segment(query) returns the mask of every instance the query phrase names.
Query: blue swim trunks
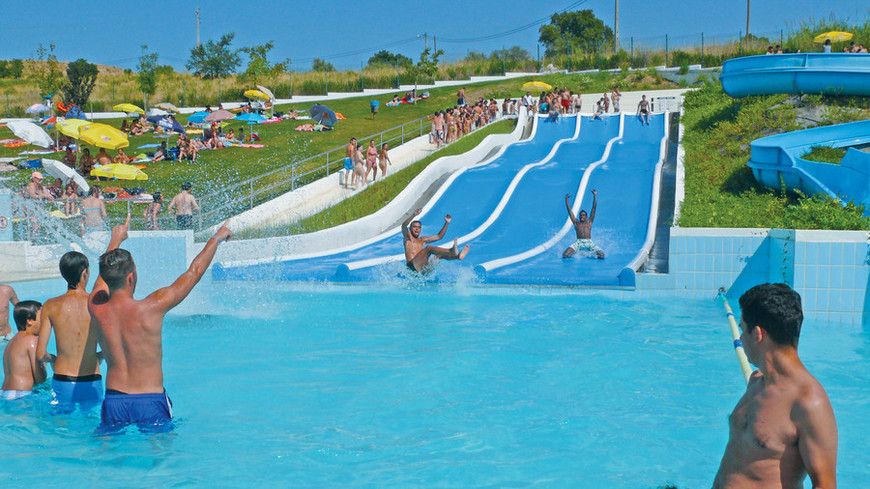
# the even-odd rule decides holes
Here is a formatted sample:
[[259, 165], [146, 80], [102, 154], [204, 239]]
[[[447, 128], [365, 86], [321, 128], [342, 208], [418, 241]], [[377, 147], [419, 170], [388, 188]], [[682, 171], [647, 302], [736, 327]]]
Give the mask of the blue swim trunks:
[[78, 405], [85, 409], [98, 405], [103, 398], [103, 388], [101, 375], [97, 374], [82, 376], [69, 376], [61, 374], [54, 374], [52, 380], [52, 399], [50, 404], [64, 412], [71, 412]]
[[172, 403], [165, 391], [161, 393], [129, 394], [111, 389], [106, 389], [105, 397], [102, 404], [100, 431], [110, 431], [119, 430], [130, 424], [135, 424], [141, 428], [145, 428], [151, 431], [163, 431], [172, 428]]
[[347, 170], [353, 170], [354, 167], [352, 158], [347, 157], [344, 161], [344, 168]]

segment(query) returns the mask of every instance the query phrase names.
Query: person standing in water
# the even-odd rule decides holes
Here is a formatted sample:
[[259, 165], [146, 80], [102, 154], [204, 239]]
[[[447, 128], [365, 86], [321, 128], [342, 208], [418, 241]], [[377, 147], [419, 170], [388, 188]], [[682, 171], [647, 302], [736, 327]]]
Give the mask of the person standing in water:
[[[67, 291], [63, 295], [47, 300], [42, 309], [39, 334], [36, 352], [38, 360], [53, 364], [52, 391], [52, 404], [64, 412], [72, 411], [77, 404], [85, 408], [98, 405], [103, 398], [103, 388], [99, 365], [100, 360], [97, 351], [97, 340], [95, 332], [92, 328], [90, 315], [88, 311], [88, 294], [86, 287], [90, 276], [88, 259], [83, 253], [71, 251], [60, 257], [59, 268], [62, 276], [67, 283]], [[53, 331], [56, 337], [57, 355], [48, 354], [47, 347]]]
[[578, 252], [590, 253], [599, 259], [605, 258], [605, 254], [602, 249], [595, 244], [591, 238], [591, 229], [596, 215], [597, 199], [597, 190], [592, 190], [593, 198], [593, 203], [590, 214], [587, 219], [587, 214], [585, 210], [579, 211], [579, 218], [574, 216], [569, 200], [571, 195], [566, 193], [565, 202], [569, 217], [574, 227], [576, 235], [576, 241], [563, 252], [563, 258], [569, 258], [573, 256]]
[[806, 368], [800, 359], [797, 350], [803, 316], [800, 295], [785, 284], [766, 283], [752, 287], [739, 298], [741, 341], [750, 362], [759, 368], [750, 375], [746, 390], [729, 417], [729, 438], [713, 485], [713, 489], [804, 488], [803, 480], [809, 475], [813, 488], [835, 488], [838, 439], [836, 419], [829, 399], [822, 385]]
[[412, 271], [424, 273], [428, 271], [430, 257], [434, 256], [441, 259], [456, 260], [463, 260], [469, 251], [469, 245], [465, 245], [460, 252], [458, 248], [458, 240], [454, 239], [453, 245], [450, 249], [432, 246], [427, 244], [442, 240], [452, 218], [449, 214], [445, 216], [445, 222], [438, 235], [421, 237], [422, 225], [419, 220], [411, 221], [423, 211], [418, 208], [403, 222], [402, 230], [406, 261], [406, 266]]
[[168, 206], [168, 210], [176, 215], [177, 229], [182, 230], [193, 229], [193, 210], [201, 210], [195, 198], [190, 192], [192, 185], [190, 182], [184, 182], [181, 187], [181, 192], [175, 195]]
[[134, 423], [142, 429], [157, 431], [171, 429], [172, 404], [163, 386], [162, 341], [162, 328], [165, 315], [184, 300], [203, 276], [211, 263], [219, 245], [233, 236], [226, 221], [208, 241], [186, 271], [169, 286], [159, 289], [141, 300], [134, 299], [138, 276], [137, 268], [129, 251], [119, 248], [127, 236], [130, 219], [129, 213], [126, 222], [114, 228], [108, 248], [99, 260], [99, 276], [89, 297], [88, 308], [107, 367], [105, 398], [102, 403], [100, 432], [112, 432]]

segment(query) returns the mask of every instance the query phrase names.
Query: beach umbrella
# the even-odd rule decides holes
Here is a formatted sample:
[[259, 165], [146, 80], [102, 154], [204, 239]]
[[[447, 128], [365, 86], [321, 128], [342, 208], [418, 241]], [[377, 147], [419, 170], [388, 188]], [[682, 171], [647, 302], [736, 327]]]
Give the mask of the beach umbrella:
[[59, 119], [56, 125], [57, 130], [66, 136], [78, 139], [80, 138], [79, 131], [81, 127], [89, 124], [88, 121], [80, 119]]
[[204, 118], [205, 122], [214, 122], [221, 121], [234, 118], [235, 116], [234, 114], [226, 110], [221, 109], [213, 112]]
[[538, 90], [549, 90], [553, 88], [553, 86], [548, 84], [541, 81], [532, 81], [526, 83], [522, 85], [522, 89], [527, 91]]
[[205, 122], [205, 118], [209, 115], [209, 112], [201, 111], [202, 112], [197, 112], [190, 115], [187, 120], [188, 123], [197, 124], [201, 124]]
[[153, 123], [167, 131], [170, 131], [179, 133], [186, 134], [186, 131], [180, 123], [174, 119], [170, 117], [166, 116], [153, 116], [146, 119], [150, 122]]
[[841, 42], [851, 40], [854, 34], [848, 32], [838, 31], [831, 31], [821, 34], [820, 34], [813, 38], [815, 43], [823, 43], [827, 40], [831, 40], [831, 42]]
[[132, 165], [119, 163], [114, 163], [112, 164], [104, 165], [91, 171], [91, 176], [99, 177], [112, 178], [120, 180], [147, 180], [148, 176], [138, 168]]
[[113, 106], [113, 110], [121, 112], [132, 113], [144, 114], [145, 112], [143, 109], [133, 104], [127, 103], [121, 103]]
[[84, 142], [100, 148], [111, 149], [117, 149], [127, 147], [129, 144], [126, 134], [111, 126], [99, 123], [89, 123], [91, 124], [82, 125], [79, 130], [80, 139]]
[[320, 104], [314, 104], [309, 110], [309, 114], [312, 119], [313, 120], [325, 126], [333, 127], [337, 119], [335, 112], [327, 107]]
[[85, 179], [73, 169], [59, 161], [51, 159], [42, 159], [42, 164], [45, 171], [50, 175], [61, 180], [62, 180], [64, 187], [72, 180], [77, 184], [79, 188], [85, 192], [89, 191], [89, 186]]
[[44, 129], [30, 121], [14, 120], [7, 123], [7, 127], [12, 131], [14, 135], [26, 141], [31, 144], [45, 148], [48, 148], [54, 145], [54, 142], [49, 135]]
[[49, 110], [49, 108], [44, 105], [40, 103], [35, 103], [27, 108], [24, 113], [32, 114], [43, 113]]
[[265, 87], [260, 85], [256, 85], [256, 88], [269, 97], [269, 99], [274, 100], [275, 100], [275, 96], [274, 95], [269, 89]]
[[162, 102], [153, 106], [168, 112], [176, 113], [180, 113], [180, 110], [174, 105], [170, 103], [166, 102]]
[[87, 118], [85, 114], [80, 107], [74, 104], [69, 107], [69, 108], [66, 112], [65, 118], [69, 120], [70, 119], [77, 119], [86, 120]]
[[45, 120], [40, 124], [44, 125], [47, 125], [56, 124], [58, 119], [57, 116], [53, 116]]
[[252, 113], [245, 114], [241, 114], [235, 117], [235, 121], [236, 120], [259, 123], [267, 119], [263, 116], [258, 114]]
[[254, 99], [266, 101], [271, 99], [270, 95], [268, 95], [262, 91], [254, 89], [244, 91], [244, 96], [250, 99]]

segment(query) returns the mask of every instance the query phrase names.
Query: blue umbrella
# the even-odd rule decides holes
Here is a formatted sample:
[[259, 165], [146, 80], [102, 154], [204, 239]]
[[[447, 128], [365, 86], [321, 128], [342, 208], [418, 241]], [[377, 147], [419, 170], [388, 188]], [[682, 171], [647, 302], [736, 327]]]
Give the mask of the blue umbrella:
[[327, 127], [333, 127], [337, 119], [335, 112], [327, 107], [320, 104], [314, 104], [309, 110], [309, 114], [312, 119], [313, 120]]
[[168, 116], [152, 116], [147, 118], [148, 122], [153, 123], [163, 128], [167, 131], [170, 131], [179, 133], [186, 134], [186, 130], [181, 125], [178, 121]]
[[79, 119], [86, 120], [87, 118], [84, 112], [76, 105], [72, 105], [67, 112], [66, 117], [68, 119]]
[[254, 113], [247, 113], [245, 114], [240, 114], [233, 119], [238, 120], [252, 122], [261, 122], [267, 119], [261, 115]]
[[187, 119], [189, 123], [200, 124], [204, 123], [206, 117], [211, 113], [203, 111], [201, 112], [197, 112], [190, 115]]

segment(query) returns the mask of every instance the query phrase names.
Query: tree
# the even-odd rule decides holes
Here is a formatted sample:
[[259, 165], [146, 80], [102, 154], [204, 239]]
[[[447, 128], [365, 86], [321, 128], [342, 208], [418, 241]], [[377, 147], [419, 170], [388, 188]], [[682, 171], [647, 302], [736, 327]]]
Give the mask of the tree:
[[22, 59], [13, 59], [8, 66], [8, 76], [15, 79], [19, 79], [22, 78], [24, 70], [24, 65]]
[[600, 43], [605, 44], [613, 43], [613, 32], [611, 28], [605, 25], [603, 21], [595, 17], [592, 9], [552, 14], [550, 24], [541, 26], [539, 30], [540, 36], [538, 40], [546, 46], [546, 56], [566, 53], [567, 42], [573, 52], [578, 46], [582, 49], [587, 49], [592, 46], [596, 46]]
[[52, 97], [64, 84], [64, 75], [60, 69], [60, 65], [54, 52], [56, 47], [52, 42], [47, 49], [40, 43], [36, 51], [36, 57], [33, 64], [34, 70], [31, 76], [35, 79], [40, 90], [41, 97], [46, 98]]
[[368, 66], [396, 66], [397, 64], [402, 67], [407, 67], [413, 64], [413, 60], [403, 55], [391, 53], [386, 50], [381, 50], [369, 59], [367, 63]]
[[486, 61], [487, 57], [485, 53], [473, 51], [468, 51], [467, 55], [464, 59], [467, 61], [473, 62]]
[[63, 99], [67, 104], [74, 103], [80, 107], [84, 107], [88, 100], [94, 88], [99, 72], [98, 66], [80, 58], [67, 66], [66, 74], [68, 80], [63, 89]]
[[234, 73], [241, 64], [241, 58], [238, 50], [232, 50], [230, 46], [234, 38], [234, 33], [229, 33], [221, 36], [219, 41], [210, 40], [191, 49], [191, 55], [186, 67], [202, 78], [222, 78]]
[[421, 77], [425, 79], [431, 79], [438, 73], [438, 60], [440, 56], [444, 54], [444, 50], [439, 50], [432, 52], [427, 46], [421, 53], [420, 58], [417, 64], [413, 65], [408, 68], [408, 73], [412, 75], [416, 78]]
[[268, 60], [268, 52], [274, 48], [273, 40], [266, 43], [266, 44], [243, 48], [240, 50], [249, 56], [249, 60], [247, 68], [240, 76], [242, 80], [258, 83], [262, 83], [268, 78], [286, 71], [289, 64], [289, 59], [273, 65]]
[[335, 71], [334, 66], [330, 63], [318, 58], [314, 58], [312, 65], [312, 70], [320, 72], [331, 72]]
[[142, 53], [138, 60], [137, 69], [138, 73], [137, 78], [137, 83], [140, 89], [143, 93], [143, 104], [147, 111], [147, 97], [155, 94], [157, 89], [157, 69], [158, 53], [148, 53], [148, 45], [141, 45]]

